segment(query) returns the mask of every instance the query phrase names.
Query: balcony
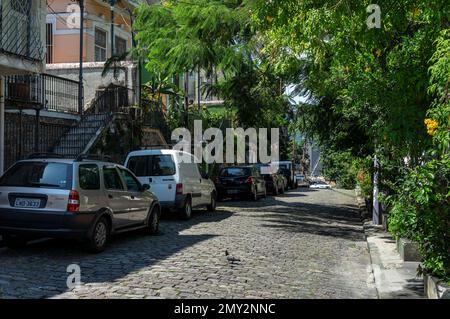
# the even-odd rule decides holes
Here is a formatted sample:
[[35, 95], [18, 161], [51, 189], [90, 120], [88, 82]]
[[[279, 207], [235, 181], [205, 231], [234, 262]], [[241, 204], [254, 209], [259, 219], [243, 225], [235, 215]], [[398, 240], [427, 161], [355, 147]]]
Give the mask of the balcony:
[[38, 72], [42, 70], [45, 53], [45, 48], [43, 44], [43, 30], [42, 25], [44, 17], [42, 5], [46, 2], [41, 1], [25, 0], [0, 0], [0, 67], [3, 74], [14, 74], [14, 69], [25, 72]]
[[5, 100], [8, 108], [19, 109], [37, 109], [63, 113], [78, 114], [78, 82], [71, 80], [47, 74], [40, 74], [38, 75], [21, 75], [7, 76], [5, 79]]

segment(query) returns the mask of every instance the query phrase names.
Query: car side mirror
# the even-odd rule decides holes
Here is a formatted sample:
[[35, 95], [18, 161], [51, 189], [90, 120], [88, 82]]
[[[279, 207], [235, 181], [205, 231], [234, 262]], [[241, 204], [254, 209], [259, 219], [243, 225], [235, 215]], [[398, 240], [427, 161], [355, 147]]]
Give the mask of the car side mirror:
[[142, 190], [145, 191], [149, 190], [151, 188], [149, 184], [143, 184], [142, 186]]

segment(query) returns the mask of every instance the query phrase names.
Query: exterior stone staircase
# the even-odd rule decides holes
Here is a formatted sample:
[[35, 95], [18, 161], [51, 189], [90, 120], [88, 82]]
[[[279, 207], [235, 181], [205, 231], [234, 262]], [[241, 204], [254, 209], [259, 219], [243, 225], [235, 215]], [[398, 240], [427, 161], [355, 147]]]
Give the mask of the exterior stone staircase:
[[62, 138], [54, 149], [54, 153], [61, 154], [70, 157], [76, 157], [80, 154], [85, 153], [93, 146], [98, 138], [107, 127], [111, 119], [110, 114], [92, 114], [83, 116], [82, 120], [75, 126], [71, 128], [67, 134], [62, 137]]
[[80, 121], [65, 134], [54, 148], [52, 152], [68, 157], [75, 158], [79, 155], [88, 153], [91, 148], [102, 134], [113, 122], [116, 117], [116, 114], [127, 113], [134, 100], [134, 92], [122, 86], [111, 85], [103, 90], [98, 90], [95, 99], [89, 105], [82, 116]]

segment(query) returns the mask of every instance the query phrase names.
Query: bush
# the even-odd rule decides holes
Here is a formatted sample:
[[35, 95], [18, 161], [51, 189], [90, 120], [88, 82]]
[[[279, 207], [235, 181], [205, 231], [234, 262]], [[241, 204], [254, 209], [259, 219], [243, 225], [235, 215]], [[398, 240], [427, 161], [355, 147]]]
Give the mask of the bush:
[[397, 185], [396, 194], [388, 198], [389, 209], [388, 222], [389, 230], [397, 237], [405, 237], [418, 243], [423, 259], [423, 267], [426, 272], [450, 281], [450, 157], [446, 156], [441, 159], [436, 159], [409, 171]]

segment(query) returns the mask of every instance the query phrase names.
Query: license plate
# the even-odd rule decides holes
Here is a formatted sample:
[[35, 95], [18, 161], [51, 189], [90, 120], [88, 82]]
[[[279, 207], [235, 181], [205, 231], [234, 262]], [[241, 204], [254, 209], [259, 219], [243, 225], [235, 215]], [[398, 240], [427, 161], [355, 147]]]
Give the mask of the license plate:
[[227, 193], [230, 194], [236, 194], [240, 192], [237, 190], [228, 190]]
[[14, 207], [23, 208], [39, 208], [41, 204], [41, 200], [39, 199], [34, 199], [20, 198], [16, 198], [14, 205]]

